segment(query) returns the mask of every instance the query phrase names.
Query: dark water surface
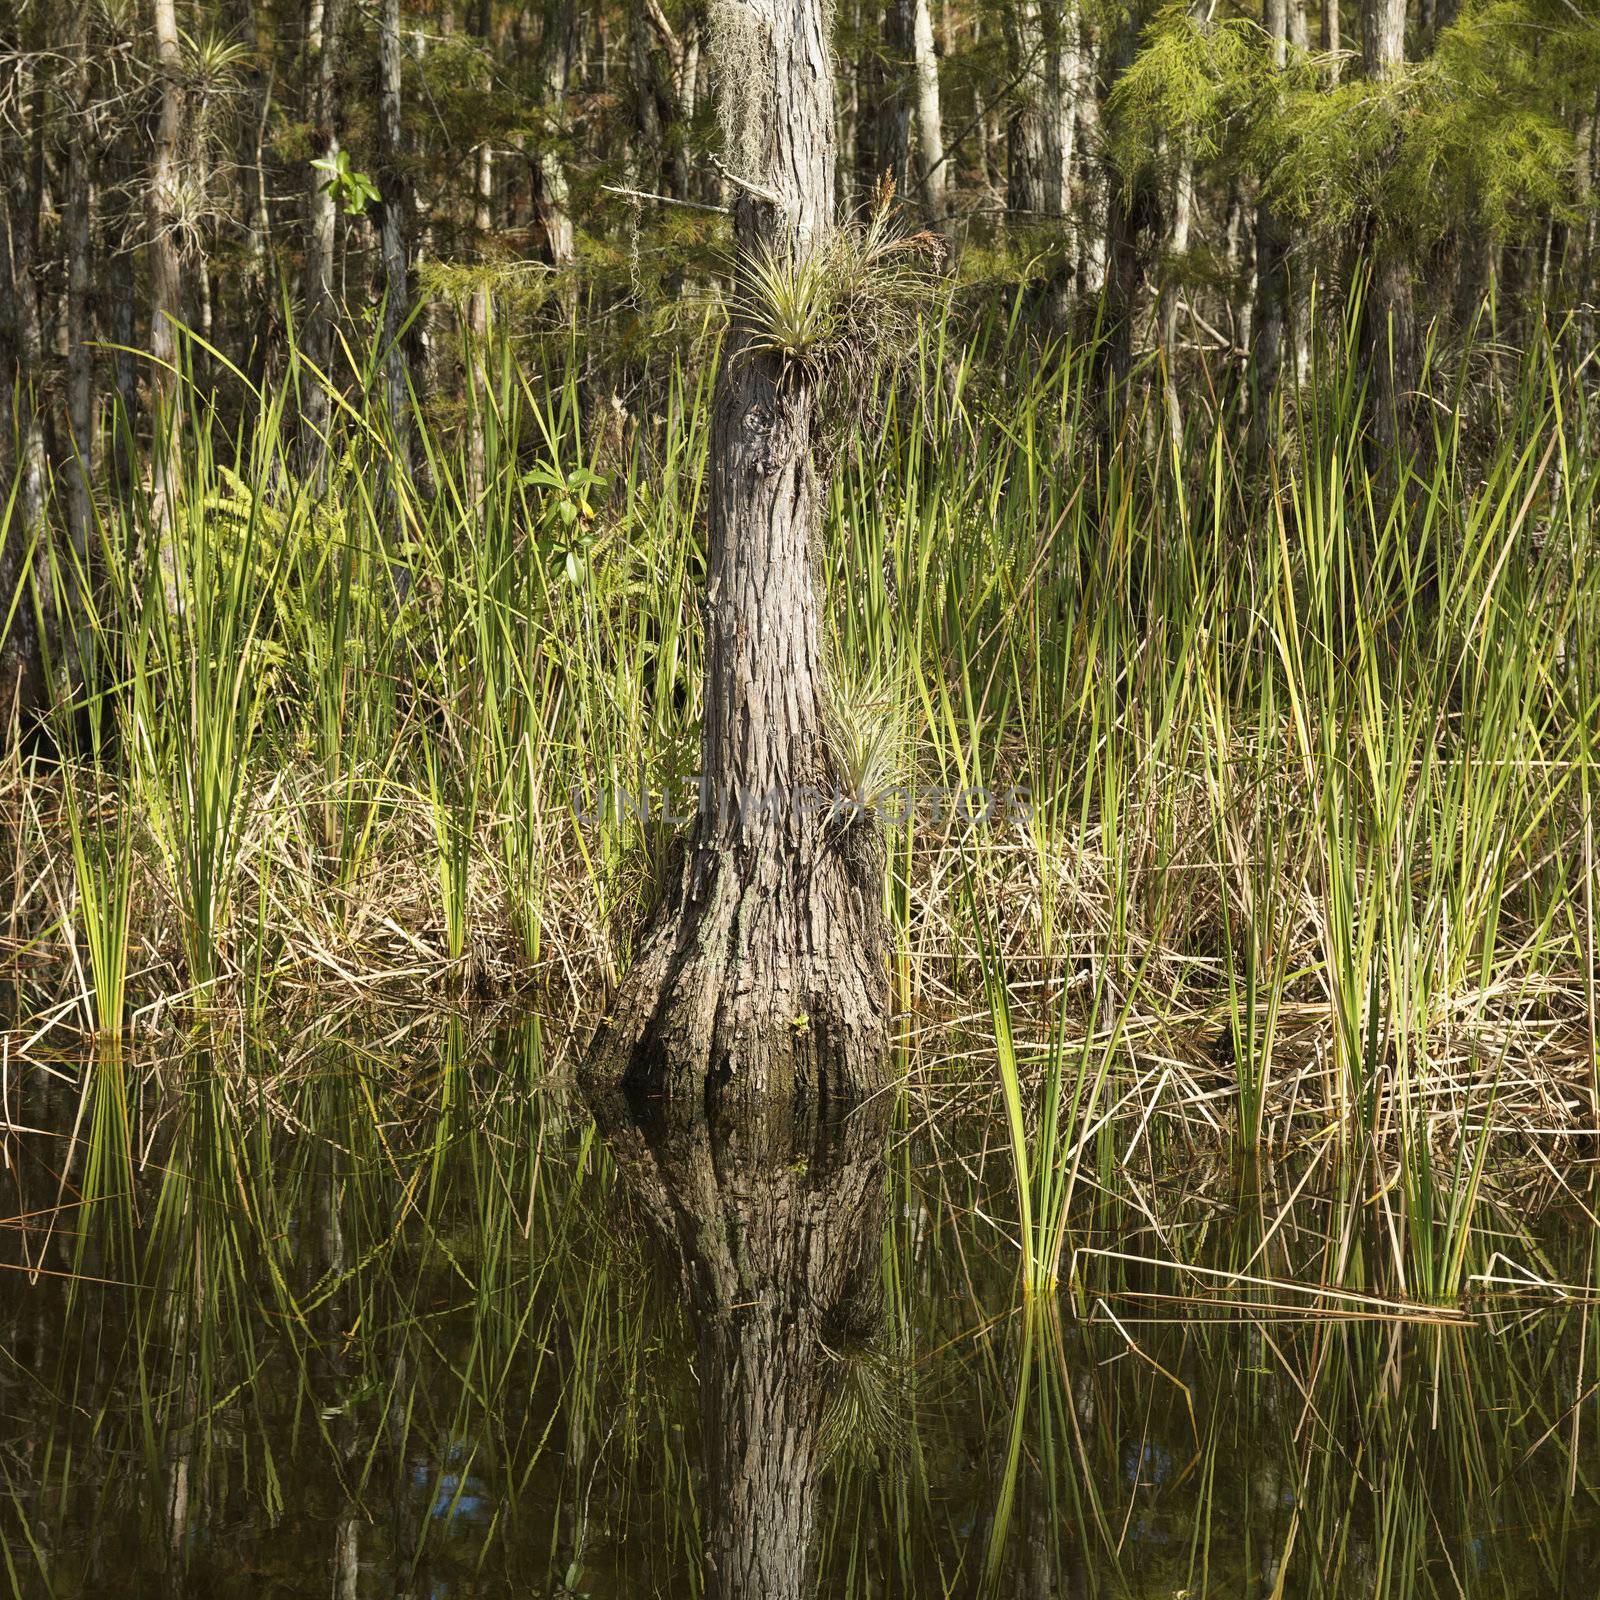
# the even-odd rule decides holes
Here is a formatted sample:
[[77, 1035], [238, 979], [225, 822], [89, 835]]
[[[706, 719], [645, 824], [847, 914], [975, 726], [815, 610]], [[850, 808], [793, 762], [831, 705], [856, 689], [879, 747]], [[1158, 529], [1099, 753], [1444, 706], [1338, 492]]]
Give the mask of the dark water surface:
[[1406, 1304], [1386, 1247], [1388, 1207], [1295, 1186], [1294, 1170], [1248, 1184], [1216, 1158], [1146, 1129], [1136, 1172], [1101, 1159], [1074, 1215], [1074, 1279], [1048, 1302], [1021, 1302], [1007, 1157], [991, 1125], [913, 1129], [890, 1104], [833, 1129], [776, 1124], [729, 1132], [585, 1103], [537, 1023], [485, 1042], [453, 1024], [375, 1044], [251, 1051], [243, 1066], [201, 1053], [155, 1072], [99, 1061], [88, 1084], [11, 1064], [0, 1215], [0, 1592], [17, 1596], [871, 1596], [1595, 1596], [1600, 1590], [1600, 1354], [1592, 1292], [1596, 1266], [1589, 1221], [1484, 1207], [1471, 1257], [1488, 1273], [1438, 1318]]

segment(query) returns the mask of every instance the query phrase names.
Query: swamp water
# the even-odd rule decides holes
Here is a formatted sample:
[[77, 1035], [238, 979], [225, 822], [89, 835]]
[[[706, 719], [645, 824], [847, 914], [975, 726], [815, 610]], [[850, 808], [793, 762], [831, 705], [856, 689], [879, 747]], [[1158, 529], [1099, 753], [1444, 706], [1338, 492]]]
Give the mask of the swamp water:
[[1049, 1301], [1022, 1302], [1008, 1151], [995, 1123], [972, 1115], [940, 1127], [889, 1103], [831, 1130], [769, 1125], [733, 1133], [588, 1106], [540, 1023], [482, 1040], [454, 1022], [364, 1045], [320, 1045], [140, 1068], [105, 1058], [78, 1076], [9, 1064], [0, 1225], [0, 1595], [69, 1597], [870, 1596], [1582, 1597], [1600, 1593], [1600, 1423], [1593, 1225], [1579, 1213], [1479, 1206], [1466, 1294], [1430, 1311], [1394, 1280], [1393, 1213], [1365, 1187], [1312, 1184], [1304, 1160], [1246, 1179], [1222, 1157], [1165, 1131], [1089, 1147], [1071, 1222], [1068, 1282]]

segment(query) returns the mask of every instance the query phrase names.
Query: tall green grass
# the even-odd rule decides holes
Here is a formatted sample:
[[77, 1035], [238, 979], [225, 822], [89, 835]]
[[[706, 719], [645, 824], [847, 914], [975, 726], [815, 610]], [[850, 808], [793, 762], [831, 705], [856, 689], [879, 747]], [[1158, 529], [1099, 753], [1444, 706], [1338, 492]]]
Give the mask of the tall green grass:
[[[1361, 376], [1349, 347], [1322, 350], [1263, 474], [1242, 461], [1228, 397], [1189, 406], [1175, 456], [1149, 454], [1137, 427], [1107, 429], [1090, 346], [1031, 347], [1019, 322], [949, 313], [926, 326], [908, 368], [879, 384], [865, 427], [826, 441], [831, 480], [820, 562], [844, 756], [869, 784], [1029, 790], [1031, 811], [976, 830], [948, 808], [891, 827], [887, 883], [896, 1009], [930, 1025], [976, 1001], [1000, 1044], [968, 1057], [972, 1082], [1004, 1087], [1039, 1273], [1051, 1272], [1061, 1200], [1045, 1192], [1094, 1105], [1128, 1123], [1196, 1116], [1248, 1154], [1327, 1136], [1355, 1163], [1402, 1145], [1419, 1183], [1407, 1216], [1444, 1218], [1476, 1169], [1478, 1135], [1591, 1120], [1595, 1091], [1594, 729], [1600, 720], [1594, 399], [1559, 329], [1532, 349], [1486, 423], [1471, 347], [1429, 367], [1434, 436], [1415, 461], [1372, 462]], [[183, 486], [169, 530], [153, 526], [145, 499], [98, 498], [99, 541], [74, 578], [75, 724], [91, 712], [115, 736], [59, 739], [61, 782], [36, 762], [33, 875], [64, 862], [89, 967], [31, 971], [30, 1004], [111, 1019], [178, 996], [259, 1022], [313, 990], [350, 996], [470, 975], [480, 994], [551, 984], [587, 1005], [616, 977], [657, 887], [696, 758], [713, 329], [618, 400], [595, 382], [573, 331], [484, 351], [475, 442], [417, 413], [417, 471], [397, 461], [370, 359], [353, 352], [319, 487], [297, 481], [287, 395], [236, 389], [237, 415], [191, 390]]]

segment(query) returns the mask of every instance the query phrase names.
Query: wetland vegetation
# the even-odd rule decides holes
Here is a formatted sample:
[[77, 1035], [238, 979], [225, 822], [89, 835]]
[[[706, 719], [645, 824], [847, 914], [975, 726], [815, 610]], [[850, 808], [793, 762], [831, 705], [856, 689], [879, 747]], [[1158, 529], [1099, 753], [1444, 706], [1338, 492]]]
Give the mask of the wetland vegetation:
[[4, 921], [0, 933], [0, 1592], [12, 1596], [1044, 1596], [1587, 1600], [1600, 1586], [1600, 906], [1600, 368], [1595, 333], [1600, 17], [1571, 0], [1177, 6], [738, 0], [447, 6], [27, 4], [0, 22], [9, 429], [0, 530]]

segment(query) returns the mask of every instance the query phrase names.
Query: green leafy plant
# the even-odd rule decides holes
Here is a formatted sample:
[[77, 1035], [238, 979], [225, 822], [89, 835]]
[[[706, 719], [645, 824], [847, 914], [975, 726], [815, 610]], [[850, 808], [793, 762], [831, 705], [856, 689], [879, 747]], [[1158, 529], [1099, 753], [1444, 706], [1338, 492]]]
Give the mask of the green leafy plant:
[[376, 184], [367, 174], [352, 168], [347, 151], [340, 147], [331, 158], [318, 158], [311, 162], [313, 169], [326, 174], [326, 180], [321, 186], [322, 192], [331, 195], [341, 209], [350, 215], [358, 215], [364, 212], [368, 205], [379, 201], [381, 196]]

